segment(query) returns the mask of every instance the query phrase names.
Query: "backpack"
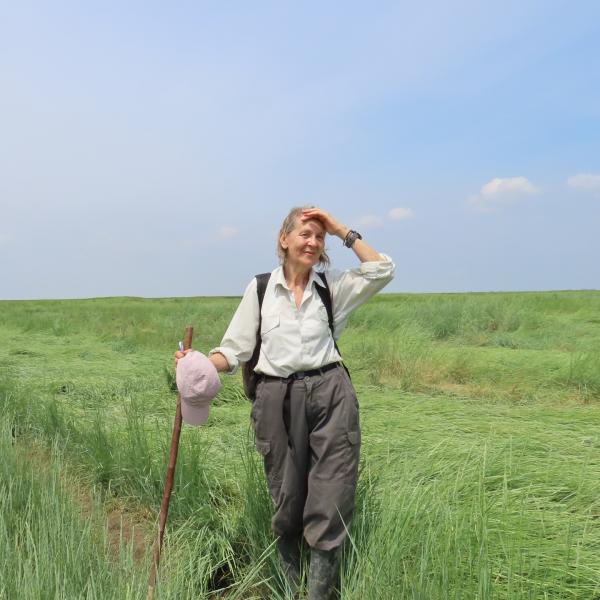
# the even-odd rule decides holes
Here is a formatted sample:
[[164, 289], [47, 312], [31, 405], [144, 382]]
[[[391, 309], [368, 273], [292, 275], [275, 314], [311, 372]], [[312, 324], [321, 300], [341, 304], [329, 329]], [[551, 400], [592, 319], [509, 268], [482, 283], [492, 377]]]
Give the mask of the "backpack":
[[[256, 274], [257, 286], [257, 292], [259, 307], [259, 320], [257, 332], [256, 344], [252, 356], [243, 366], [242, 373], [244, 389], [246, 396], [253, 402], [256, 395], [256, 389], [260, 376], [254, 370], [259, 358], [262, 340], [261, 335], [262, 311], [262, 306], [265, 293], [271, 273]], [[333, 309], [330, 289], [324, 273], [316, 272], [326, 287], [316, 286], [317, 291], [327, 311], [329, 327], [333, 338], [334, 327], [333, 318]], [[339, 354], [339, 349], [334, 339], [334, 346]]]

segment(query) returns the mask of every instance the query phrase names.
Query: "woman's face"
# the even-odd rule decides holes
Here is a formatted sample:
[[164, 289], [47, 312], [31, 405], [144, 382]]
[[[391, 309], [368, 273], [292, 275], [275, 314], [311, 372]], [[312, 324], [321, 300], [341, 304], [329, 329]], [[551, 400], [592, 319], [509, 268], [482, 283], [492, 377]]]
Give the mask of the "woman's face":
[[286, 262], [291, 265], [309, 269], [318, 264], [325, 247], [325, 229], [319, 220], [315, 219], [304, 221], [297, 219], [294, 229], [286, 235], [281, 236], [280, 241], [281, 245], [287, 252]]

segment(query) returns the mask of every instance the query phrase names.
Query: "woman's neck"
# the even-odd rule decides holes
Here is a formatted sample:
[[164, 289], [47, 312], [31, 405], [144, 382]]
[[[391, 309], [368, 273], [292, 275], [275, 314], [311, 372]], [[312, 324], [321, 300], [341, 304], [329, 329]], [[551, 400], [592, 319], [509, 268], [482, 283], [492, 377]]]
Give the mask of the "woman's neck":
[[304, 289], [308, 282], [310, 275], [311, 268], [306, 269], [306, 267], [298, 268], [286, 263], [283, 268], [285, 280], [290, 288], [296, 288], [300, 287]]

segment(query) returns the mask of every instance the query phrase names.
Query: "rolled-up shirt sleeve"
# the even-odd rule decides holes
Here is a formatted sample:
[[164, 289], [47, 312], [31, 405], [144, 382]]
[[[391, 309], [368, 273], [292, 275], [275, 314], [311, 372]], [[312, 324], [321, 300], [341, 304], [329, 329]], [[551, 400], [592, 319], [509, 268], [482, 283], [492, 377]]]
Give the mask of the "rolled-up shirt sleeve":
[[255, 348], [259, 319], [259, 310], [256, 278], [254, 278], [247, 287], [240, 303], [229, 325], [219, 346], [210, 350], [209, 355], [220, 352], [225, 357], [230, 367], [229, 374], [235, 373], [241, 363], [247, 362], [251, 357]]
[[362, 262], [359, 267], [342, 272], [328, 272], [327, 276], [331, 290], [334, 313], [334, 322], [335, 338], [338, 339], [346, 325], [350, 313], [368, 300], [383, 288], [393, 279], [395, 266], [391, 258], [385, 254], [381, 254], [383, 260]]

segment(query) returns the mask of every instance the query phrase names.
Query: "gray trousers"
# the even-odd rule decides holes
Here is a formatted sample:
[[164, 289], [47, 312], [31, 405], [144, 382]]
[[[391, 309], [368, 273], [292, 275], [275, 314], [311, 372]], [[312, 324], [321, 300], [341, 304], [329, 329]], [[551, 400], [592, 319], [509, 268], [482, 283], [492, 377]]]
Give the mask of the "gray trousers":
[[341, 545], [353, 515], [360, 446], [358, 403], [353, 386], [344, 368], [340, 366], [320, 375], [297, 380], [267, 378], [259, 382], [252, 410], [252, 417], [257, 449], [263, 457], [268, 485], [275, 507], [272, 528], [276, 535], [303, 535], [310, 547], [328, 551]]

